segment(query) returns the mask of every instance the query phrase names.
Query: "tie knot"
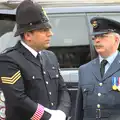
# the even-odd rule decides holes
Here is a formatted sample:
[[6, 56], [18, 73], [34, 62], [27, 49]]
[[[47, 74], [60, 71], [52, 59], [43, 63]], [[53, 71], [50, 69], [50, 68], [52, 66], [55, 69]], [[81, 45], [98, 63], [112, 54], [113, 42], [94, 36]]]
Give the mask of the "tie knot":
[[101, 65], [105, 66], [108, 62], [107, 60], [103, 59], [101, 63]]
[[40, 54], [38, 53], [36, 57], [38, 59], [40, 59]]
[[41, 64], [42, 62], [42, 57], [40, 53], [38, 53], [36, 58], [40, 61]]

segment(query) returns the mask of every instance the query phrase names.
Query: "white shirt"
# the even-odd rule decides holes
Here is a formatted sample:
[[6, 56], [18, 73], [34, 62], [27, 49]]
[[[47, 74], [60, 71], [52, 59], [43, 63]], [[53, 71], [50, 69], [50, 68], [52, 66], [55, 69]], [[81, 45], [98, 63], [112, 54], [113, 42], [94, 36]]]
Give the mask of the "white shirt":
[[106, 73], [110, 66], [113, 62], [117, 56], [118, 54], [118, 49], [117, 51], [107, 58], [104, 58], [99, 55], [100, 64], [103, 59], [104, 59], [108, 61], [108, 62], [105, 67], [105, 73]]
[[[21, 40], [22, 41], [20, 41], [22, 45], [32, 53], [34, 57], [37, 57], [38, 52], [37, 52], [32, 48], [25, 43], [25, 42]], [[39, 53], [41, 54], [41, 50]]]

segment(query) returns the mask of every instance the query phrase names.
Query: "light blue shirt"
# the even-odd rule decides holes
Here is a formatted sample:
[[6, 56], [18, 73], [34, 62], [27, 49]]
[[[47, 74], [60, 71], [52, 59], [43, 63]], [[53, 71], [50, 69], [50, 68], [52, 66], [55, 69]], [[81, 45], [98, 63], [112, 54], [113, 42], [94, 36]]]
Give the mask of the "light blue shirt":
[[106, 73], [110, 66], [113, 62], [117, 56], [118, 54], [118, 49], [117, 51], [107, 58], [104, 58], [99, 55], [100, 64], [103, 59], [104, 59], [108, 61], [108, 62], [105, 67], [105, 73]]
[[[32, 48], [25, 43], [24, 41], [20, 41], [22, 45], [32, 53], [34, 57], [37, 57], [38, 52], [37, 52]], [[41, 51], [38, 53], [41, 54]]]

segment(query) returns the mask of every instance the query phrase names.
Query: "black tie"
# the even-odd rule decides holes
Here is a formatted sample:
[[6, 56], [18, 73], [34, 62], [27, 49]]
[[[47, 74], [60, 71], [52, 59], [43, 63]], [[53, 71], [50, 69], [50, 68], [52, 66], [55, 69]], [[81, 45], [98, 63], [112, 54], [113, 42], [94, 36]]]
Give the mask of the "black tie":
[[101, 77], [103, 77], [105, 71], [105, 67], [108, 62], [107, 60], [102, 60], [101, 65], [100, 71], [101, 73]]
[[38, 59], [41, 65], [42, 65], [42, 58], [40, 54], [41, 53], [38, 53], [36, 58]]

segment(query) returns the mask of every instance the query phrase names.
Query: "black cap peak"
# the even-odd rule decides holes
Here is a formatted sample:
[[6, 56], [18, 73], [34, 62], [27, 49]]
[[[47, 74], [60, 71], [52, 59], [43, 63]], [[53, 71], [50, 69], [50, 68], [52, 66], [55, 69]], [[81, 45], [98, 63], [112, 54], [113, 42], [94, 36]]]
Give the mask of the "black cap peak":
[[90, 21], [93, 28], [93, 34], [91, 35], [105, 34], [106, 33], [113, 32], [120, 33], [120, 23], [117, 21], [103, 17], [95, 17], [90, 20]]

